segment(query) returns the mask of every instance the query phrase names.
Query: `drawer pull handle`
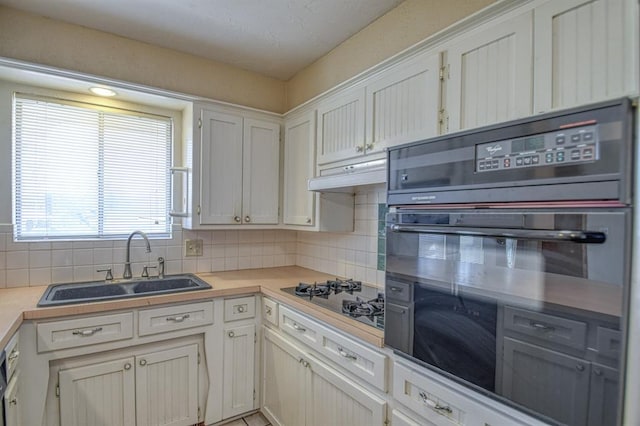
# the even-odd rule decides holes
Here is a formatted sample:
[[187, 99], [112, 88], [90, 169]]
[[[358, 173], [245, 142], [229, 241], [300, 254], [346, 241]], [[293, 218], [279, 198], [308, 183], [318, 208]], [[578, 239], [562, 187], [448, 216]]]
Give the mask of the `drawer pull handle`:
[[190, 317], [190, 315], [188, 314], [183, 314], [185, 315], [180, 315], [166, 318], [167, 321], [171, 321], [179, 323]]
[[424, 403], [433, 409], [439, 412], [443, 412], [448, 414], [452, 414], [452, 410], [449, 406], [445, 406], [441, 405], [435, 401], [434, 401], [427, 396], [425, 392], [420, 392], [419, 395], [422, 399]]
[[13, 350], [7, 358], [9, 362], [12, 362], [18, 358], [20, 353], [18, 350]]
[[390, 290], [394, 292], [401, 292], [402, 290], [401, 288], [397, 287], [390, 287]]
[[17, 405], [18, 401], [16, 397], [15, 397], [9, 401], [9, 404], [12, 405]]
[[242, 305], [238, 305], [237, 308], [237, 312], [240, 313], [244, 313], [245, 311], [245, 307]]
[[103, 327], [96, 327], [96, 328], [84, 330], [75, 330], [71, 333], [74, 335], [83, 336], [91, 336], [98, 332], [102, 331]]
[[141, 359], [139, 362], [140, 366], [145, 366], [147, 363], [148, 362], [144, 359]]
[[270, 307], [266, 307], [266, 313], [267, 315], [271, 315], [272, 313], [272, 308]]
[[228, 337], [233, 338], [235, 335], [236, 334], [232, 331], [231, 330], [228, 334]]
[[342, 347], [338, 347], [337, 350], [340, 355], [345, 358], [352, 360], [357, 360], [357, 356], [350, 354], [343, 349]]
[[128, 370], [127, 371], [131, 369], [131, 367], [132, 367], [130, 363], [126, 363], [124, 366], [124, 370]]
[[306, 368], [308, 368], [310, 364], [305, 360], [302, 358], [299, 359], [299, 363], [300, 363]]
[[293, 323], [292, 327], [296, 330], [301, 332], [305, 332], [306, 330], [306, 329], [300, 326], [296, 323]]
[[531, 321], [533, 322], [530, 322], [530, 325], [536, 329], [543, 331], [545, 331], [550, 332], [555, 330], [555, 328], [542, 323], [535, 322]]
[[594, 369], [594, 374], [598, 376], [602, 376], [602, 374], [603, 374], [601, 369], [597, 368]]
[[581, 364], [577, 364], [576, 367], [577, 370], [582, 372], [583, 371], [585, 370], [585, 366]]

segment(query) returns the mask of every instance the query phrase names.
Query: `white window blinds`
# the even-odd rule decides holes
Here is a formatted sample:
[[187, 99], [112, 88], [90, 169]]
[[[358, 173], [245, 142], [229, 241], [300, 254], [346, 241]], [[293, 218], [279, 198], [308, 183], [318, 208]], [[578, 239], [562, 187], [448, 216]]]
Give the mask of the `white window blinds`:
[[14, 231], [16, 240], [79, 239], [112, 238], [125, 237], [134, 230], [141, 230], [153, 236], [166, 237], [170, 236], [170, 176], [172, 133], [172, 123], [170, 118], [127, 110], [69, 101], [16, 94], [14, 98]]

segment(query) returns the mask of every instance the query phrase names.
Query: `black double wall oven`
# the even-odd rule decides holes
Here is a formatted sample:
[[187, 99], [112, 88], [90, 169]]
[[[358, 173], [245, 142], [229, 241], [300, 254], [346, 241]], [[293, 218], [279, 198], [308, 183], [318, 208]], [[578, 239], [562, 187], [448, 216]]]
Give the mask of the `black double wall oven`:
[[561, 111], [395, 147], [389, 150], [386, 281], [385, 343], [399, 353], [469, 387], [556, 425], [619, 425], [627, 303], [630, 277], [631, 216], [633, 139], [633, 108], [627, 98], [570, 110]]

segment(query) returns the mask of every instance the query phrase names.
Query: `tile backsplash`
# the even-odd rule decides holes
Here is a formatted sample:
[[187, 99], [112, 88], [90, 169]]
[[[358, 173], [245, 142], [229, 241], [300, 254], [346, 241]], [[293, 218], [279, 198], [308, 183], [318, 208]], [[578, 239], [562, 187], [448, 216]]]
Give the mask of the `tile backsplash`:
[[[150, 239], [152, 253], [146, 253], [144, 242], [138, 235], [131, 242], [131, 258], [133, 275], [139, 276], [144, 265], [156, 266], [158, 257], [165, 257], [165, 273], [169, 274], [217, 271], [295, 265], [296, 259], [296, 232], [287, 230], [199, 231], [182, 230], [179, 226], [174, 228], [171, 240]], [[122, 276], [126, 254], [126, 241], [103, 241], [34, 243], [14, 242], [10, 226], [0, 227], [0, 287], [47, 285], [53, 283], [87, 281], [104, 279], [106, 273], [95, 271], [99, 269], [111, 268], [116, 279]], [[184, 241], [188, 239], [203, 239], [203, 256], [185, 257]]]
[[296, 264], [301, 266], [339, 276], [363, 281], [380, 287], [384, 287], [384, 270], [378, 270], [378, 225], [379, 203], [385, 203], [386, 197], [384, 185], [378, 185], [367, 187], [361, 187], [355, 198], [355, 220], [354, 233], [328, 233], [298, 232]]
[[[256, 230], [190, 231], [175, 225], [171, 240], [151, 239], [152, 253], [146, 253], [144, 242], [139, 236], [135, 236], [130, 245], [133, 276], [139, 276], [144, 265], [156, 266], [158, 257], [164, 257], [166, 274], [191, 273], [297, 265], [342, 277], [346, 277], [364, 281], [374, 285], [384, 286], [384, 271], [378, 270], [378, 204], [385, 201], [384, 185], [361, 189], [355, 196], [355, 230], [350, 233], [325, 233], [283, 230]], [[13, 241], [11, 225], [0, 225], [0, 288], [19, 286], [47, 285], [51, 283], [74, 282], [104, 279], [105, 273], [96, 270], [110, 268], [115, 278], [122, 277], [127, 241], [46, 242], [29, 243]], [[203, 256], [185, 257], [185, 239], [203, 239]]]

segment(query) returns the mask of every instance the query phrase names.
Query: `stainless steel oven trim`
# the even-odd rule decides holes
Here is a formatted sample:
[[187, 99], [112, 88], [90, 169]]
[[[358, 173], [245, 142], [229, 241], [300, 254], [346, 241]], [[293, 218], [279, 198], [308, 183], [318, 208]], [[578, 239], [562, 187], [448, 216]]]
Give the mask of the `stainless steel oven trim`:
[[603, 244], [606, 240], [606, 234], [602, 232], [570, 230], [542, 230], [520, 229], [478, 228], [469, 228], [453, 226], [449, 227], [391, 225], [391, 231], [396, 232], [421, 233], [455, 235], [478, 236], [483, 236], [503, 238], [513, 238], [531, 240], [556, 241], [568, 241], [576, 243], [589, 244]]

